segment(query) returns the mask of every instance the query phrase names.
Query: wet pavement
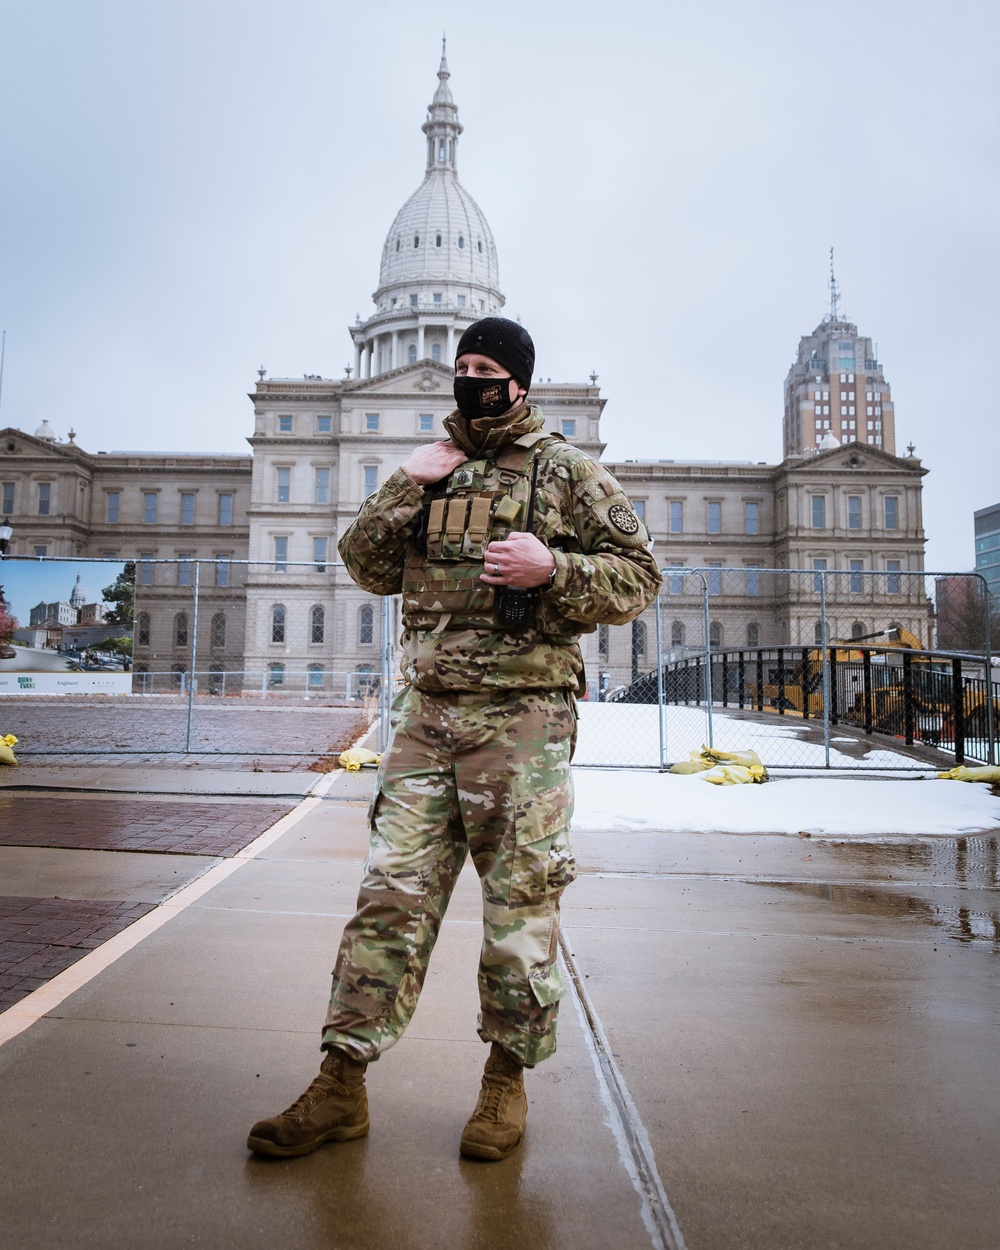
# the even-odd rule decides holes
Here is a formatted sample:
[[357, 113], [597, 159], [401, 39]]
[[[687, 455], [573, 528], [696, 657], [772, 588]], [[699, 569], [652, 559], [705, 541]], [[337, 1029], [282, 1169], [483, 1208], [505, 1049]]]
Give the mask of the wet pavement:
[[[281, 834], [241, 861], [165, 855], [0, 848], [21, 858], [12, 879], [28, 885], [34, 855], [47, 892], [75, 870], [51, 857], [88, 856], [73, 878], [94, 897], [102, 862], [122, 861], [112, 883], [121, 901], [166, 897], [172, 918], [0, 1047], [0, 1090], [7, 1129], [0, 1147], [0, 1246], [31, 1248], [222, 1247], [385, 1250], [455, 1247], [537, 1250], [644, 1247], [915, 1250], [997, 1246], [1000, 1055], [1000, 910], [997, 836], [872, 841], [719, 834], [581, 833], [575, 837], [582, 875], [565, 895], [564, 928], [571, 989], [562, 1007], [559, 1053], [527, 1076], [530, 1107], [525, 1147], [500, 1165], [459, 1161], [456, 1141], [475, 1099], [485, 1049], [475, 1036], [475, 973], [480, 935], [478, 884], [468, 868], [460, 880], [411, 1029], [370, 1071], [371, 1137], [293, 1161], [259, 1161], [243, 1149], [248, 1124], [287, 1105], [311, 1078], [336, 942], [354, 901], [365, 846], [364, 807], [371, 776], [336, 776], [281, 824]], [[180, 894], [169, 890], [166, 868], [187, 861], [201, 873]], [[156, 861], [161, 874], [148, 879], [140, 861]]]

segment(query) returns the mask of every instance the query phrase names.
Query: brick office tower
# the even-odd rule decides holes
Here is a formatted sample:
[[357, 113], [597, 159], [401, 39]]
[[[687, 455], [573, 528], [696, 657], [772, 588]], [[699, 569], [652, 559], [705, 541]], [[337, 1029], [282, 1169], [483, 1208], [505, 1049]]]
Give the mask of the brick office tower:
[[813, 332], [800, 340], [797, 357], [786, 376], [784, 390], [783, 456], [800, 455], [816, 449], [825, 435], [833, 434], [841, 444], [857, 442], [895, 455], [894, 411], [890, 391], [870, 338], [859, 336], [857, 327], [839, 314], [839, 295], [831, 267], [831, 312]]

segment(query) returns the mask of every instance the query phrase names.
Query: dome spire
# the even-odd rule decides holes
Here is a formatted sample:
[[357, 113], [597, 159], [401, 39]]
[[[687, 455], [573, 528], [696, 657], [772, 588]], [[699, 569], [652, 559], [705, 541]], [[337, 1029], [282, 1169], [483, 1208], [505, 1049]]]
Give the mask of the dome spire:
[[458, 120], [458, 109], [454, 102], [448, 83], [450, 76], [446, 56], [446, 36], [443, 36], [441, 62], [437, 73], [438, 85], [428, 111], [427, 118], [422, 127], [423, 132], [427, 137], [427, 172], [437, 169], [457, 170], [456, 158], [457, 140], [463, 129]]

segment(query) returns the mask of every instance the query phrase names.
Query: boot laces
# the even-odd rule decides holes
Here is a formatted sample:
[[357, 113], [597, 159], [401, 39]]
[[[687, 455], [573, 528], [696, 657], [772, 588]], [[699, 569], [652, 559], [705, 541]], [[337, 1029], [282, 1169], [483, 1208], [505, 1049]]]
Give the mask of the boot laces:
[[508, 1082], [500, 1083], [486, 1076], [483, 1081], [479, 1102], [475, 1118], [500, 1123], [505, 1119], [506, 1105], [510, 1091]]
[[303, 1094], [283, 1113], [283, 1117], [298, 1120], [308, 1115], [316, 1104], [334, 1092], [341, 1093], [346, 1093], [346, 1088], [328, 1074], [320, 1073], [312, 1082]]

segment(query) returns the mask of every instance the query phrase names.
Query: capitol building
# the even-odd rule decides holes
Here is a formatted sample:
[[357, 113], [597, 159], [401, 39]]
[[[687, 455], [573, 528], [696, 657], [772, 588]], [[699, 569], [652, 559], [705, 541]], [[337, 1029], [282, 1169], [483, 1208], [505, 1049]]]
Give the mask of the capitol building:
[[[85, 451], [71, 434], [60, 442], [46, 420], [32, 435], [11, 427], [0, 431], [0, 512], [14, 528], [11, 555], [136, 560], [135, 687], [190, 669], [191, 651], [212, 689], [229, 693], [283, 687], [333, 697], [358, 694], [378, 668], [383, 632], [396, 636], [395, 610], [356, 588], [336, 559], [336, 543], [368, 495], [407, 459], [415, 444], [444, 438], [442, 421], [452, 409], [453, 348], [469, 323], [503, 309], [497, 249], [485, 214], [458, 179], [458, 148], [462, 130], [443, 55], [423, 129], [424, 179], [396, 215], [385, 239], [371, 315], [349, 327], [355, 362], [345, 378], [278, 378], [261, 373], [252, 393], [253, 423], [249, 455]], [[785, 383], [784, 458], [779, 465], [711, 461], [631, 460], [607, 464], [646, 521], [661, 568], [670, 569], [661, 602], [664, 649], [679, 657], [703, 643], [701, 578], [681, 575], [688, 568], [721, 570], [708, 583], [711, 645], [729, 648], [814, 643], [819, 609], [810, 584], [757, 572], [764, 569], [842, 570], [853, 578], [829, 606], [832, 638], [858, 636], [900, 624], [930, 645], [931, 616], [921, 579], [899, 576], [923, 569], [922, 466], [912, 453], [896, 456], [892, 399], [870, 341], [840, 315], [834, 298], [829, 316], [802, 341]], [[600, 459], [603, 398], [594, 375], [579, 383], [534, 382], [530, 398], [545, 413], [546, 427]], [[592, 689], [613, 687], [655, 664], [652, 608], [637, 623], [584, 636], [584, 654]]]

